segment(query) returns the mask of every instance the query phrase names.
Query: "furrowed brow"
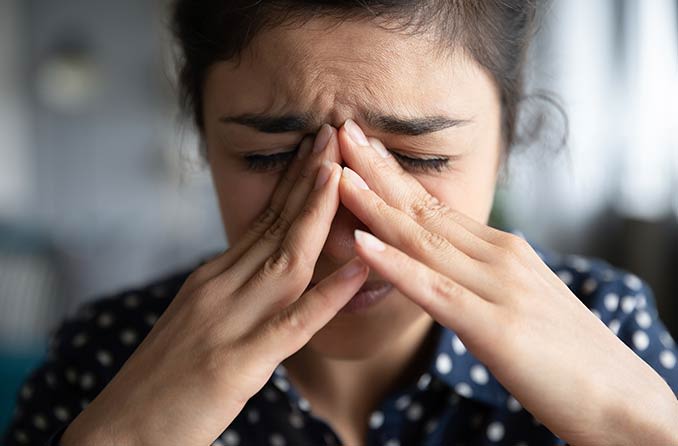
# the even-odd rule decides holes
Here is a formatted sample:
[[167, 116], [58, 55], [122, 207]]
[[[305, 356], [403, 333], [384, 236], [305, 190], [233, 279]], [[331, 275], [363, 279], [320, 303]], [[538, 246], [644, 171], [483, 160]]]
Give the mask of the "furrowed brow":
[[281, 133], [307, 131], [313, 127], [313, 121], [308, 113], [304, 115], [290, 114], [277, 116], [266, 114], [259, 114], [248, 113], [235, 116], [226, 116], [220, 117], [219, 121], [223, 123], [235, 123], [250, 127], [265, 133]]
[[[385, 133], [398, 135], [415, 136], [432, 133], [449, 128], [467, 124], [473, 120], [467, 119], [457, 119], [442, 115], [435, 115], [416, 117], [404, 117], [391, 114], [384, 114], [368, 110], [364, 115], [367, 126], [372, 129], [379, 130]], [[234, 123], [250, 127], [260, 132], [269, 133], [310, 132], [317, 128], [318, 120], [313, 118], [311, 114], [294, 114], [278, 115], [246, 113], [241, 115], [220, 117], [219, 121], [223, 123]]]
[[378, 129], [386, 133], [411, 136], [416, 136], [435, 132], [449, 128], [467, 124], [472, 121], [469, 119], [457, 119], [442, 115], [436, 115], [417, 117], [404, 117], [388, 114], [380, 114], [368, 111], [366, 114], [366, 122], [371, 128]]

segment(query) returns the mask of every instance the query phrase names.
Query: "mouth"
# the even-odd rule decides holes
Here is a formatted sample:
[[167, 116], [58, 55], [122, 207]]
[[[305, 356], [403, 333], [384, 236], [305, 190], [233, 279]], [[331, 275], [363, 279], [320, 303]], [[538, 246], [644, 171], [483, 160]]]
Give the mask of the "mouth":
[[[386, 298], [393, 289], [393, 285], [389, 282], [381, 280], [372, 280], [364, 283], [363, 285], [341, 309], [339, 313], [356, 313], [364, 311]], [[313, 282], [309, 284], [308, 289], [313, 287], [317, 284]]]

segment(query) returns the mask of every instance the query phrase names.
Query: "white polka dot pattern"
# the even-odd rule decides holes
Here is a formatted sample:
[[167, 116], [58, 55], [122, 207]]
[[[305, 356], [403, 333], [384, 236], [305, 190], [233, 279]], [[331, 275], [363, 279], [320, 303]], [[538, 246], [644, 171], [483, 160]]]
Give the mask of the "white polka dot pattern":
[[484, 366], [480, 364], [476, 364], [471, 367], [470, 372], [471, 378], [475, 383], [480, 384], [486, 384], [489, 379], [488, 373]]
[[455, 354], [459, 355], [463, 355], [466, 351], [466, 347], [456, 334], [455, 334], [452, 339], [452, 347]]
[[671, 369], [675, 368], [676, 364], [676, 356], [673, 351], [667, 350], [663, 350], [659, 356], [659, 360], [662, 366], [667, 369]]
[[516, 399], [516, 398], [511, 395], [507, 398], [507, 406], [509, 410], [509, 411], [514, 413], [519, 411], [522, 410], [522, 406]]
[[278, 433], [272, 433], [270, 437], [270, 445], [273, 446], [285, 446], [286, 442], [285, 438], [282, 434]]
[[646, 350], [648, 346], [650, 341], [648, 335], [643, 331], [636, 331], [633, 335], [633, 343], [636, 349], [641, 351]]
[[494, 421], [489, 424], [487, 428], [487, 436], [490, 441], [494, 442], [498, 442], [503, 438], [505, 430], [503, 424], [498, 421]]
[[397, 410], [403, 410], [410, 406], [411, 401], [411, 397], [408, 395], [404, 395], [400, 397], [395, 401], [395, 406]]
[[[48, 343], [48, 359], [19, 388], [12, 422], [5, 438], [0, 439], [3, 445], [37, 444], [57, 446], [59, 431], [85, 409], [144, 338], [163, 313], [190, 272], [175, 279], [140, 289], [127, 290], [115, 296], [90, 302], [76, 310], [74, 318], [53, 332]], [[417, 376], [380, 402], [367, 417], [367, 446], [395, 446], [415, 444], [460, 444], [462, 437], [468, 439], [465, 444], [518, 445], [563, 443], [525, 409], [513, 395], [508, 394], [484, 364], [480, 363], [453, 330], [436, 325], [438, 344]], [[659, 319], [651, 290], [639, 277], [612, 267], [603, 261], [577, 256], [559, 256], [554, 253], [538, 251], [539, 255], [594, 315], [660, 374], [674, 391], [678, 393], [678, 367], [675, 341]], [[293, 386], [283, 365], [279, 363], [270, 379], [257, 395], [248, 401], [242, 411], [211, 445], [218, 446], [260, 445], [281, 446], [304, 444], [335, 446], [339, 444], [331, 425], [316, 414], [310, 404]]]
[[617, 309], [619, 301], [619, 296], [614, 293], [610, 293], [605, 296], [604, 301], [605, 308], [610, 312], [614, 312]]
[[418, 403], [414, 403], [408, 408], [407, 413], [407, 419], [411, 421], [416, 421], [420, 419], [422, 415], [423, 409], [423, 407]]
[[436, 368], [441, 374], [445, 374], [449, 373], [452, 369], [452, 361], [450, 355], [446, 353], [440, 353], [437, 358], [436, 363]]
[[565, 283], [567, 285], [571, 285], [573, 280], [572, 272], [565, 270], [562, 271], [559, 271], [557, 274], [561, 281]]
[[222, 435], [221, 437], [225, 446], [238, 446], [240, 443], [240, 437], [236, 430], [231, 429], [227, 429]]
[[371, 414], [369, 421], [369, 427], [372, 429], [378, 429], [383, 424], [384, 418], [384, 414], [380, 411], [376, 411]]

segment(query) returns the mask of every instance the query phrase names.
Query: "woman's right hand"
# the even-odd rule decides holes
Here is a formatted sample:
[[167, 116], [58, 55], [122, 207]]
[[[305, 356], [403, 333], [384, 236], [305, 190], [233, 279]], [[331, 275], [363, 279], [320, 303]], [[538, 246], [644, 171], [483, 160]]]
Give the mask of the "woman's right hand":
[[302, 142], [299, 152], [304, 157], [296, 157], [277, 186], [269, 207], [250, 228], [249, 232], [227, 251], [195, 269], [148, 335], [104, 389], [68, 427], [61, 439], [62, 446], [89, 445], [141, 445], [174, 444], [204, 446], [212, 443], [242, 410], [246, 402], [265, 385], [278, 364], [304, 346], [341, 308], [358, 290], [367, 278], [368, 269], [357, 257], [306, 291], [339, 204], [338, 183], [341, 171], [336, 162], [339, 152], [335, 129], [325, 124], [316, 138], [316, 143], [325, 150], [311, 151], [311, 137]]

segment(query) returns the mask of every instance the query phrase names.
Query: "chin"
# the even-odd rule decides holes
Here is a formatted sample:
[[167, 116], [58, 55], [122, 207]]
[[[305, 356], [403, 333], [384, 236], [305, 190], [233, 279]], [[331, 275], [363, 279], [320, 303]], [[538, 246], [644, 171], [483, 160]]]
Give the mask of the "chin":
[[423, 318], [431, 319], [422, 309], [395, 290], [388, 298], [371, 308], [359, 313], [339, 313], [324, 327], [314, 335], [304, 348], [311, 350], [315, 353], [332, 359], [359, 360], [377, 356], [396, 345], [402, 336], [406, 336], [410, 328], [414, 327]]

